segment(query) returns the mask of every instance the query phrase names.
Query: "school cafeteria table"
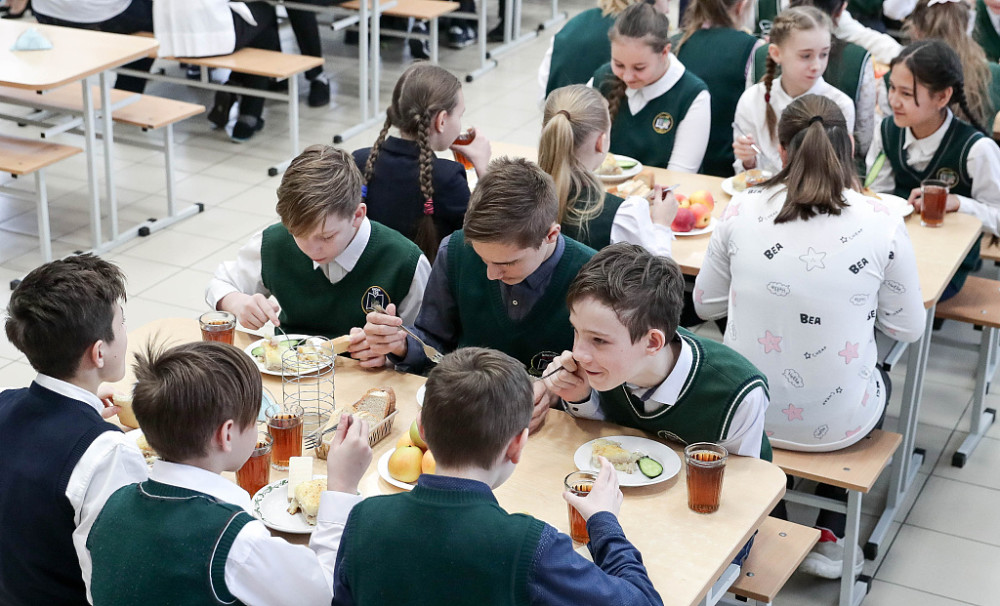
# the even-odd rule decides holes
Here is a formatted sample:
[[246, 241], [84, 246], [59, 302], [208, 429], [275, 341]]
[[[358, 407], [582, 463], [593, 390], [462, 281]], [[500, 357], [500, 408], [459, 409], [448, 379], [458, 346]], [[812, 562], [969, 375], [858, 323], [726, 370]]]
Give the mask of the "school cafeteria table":
[[[733, 456], [727, 464], [720, 510], [712, 515], [695, 514], [688, 509], [684, 470], [668, 481], [646, 487], [624, 488], [625, 499], [619, 517], [628, 538], [638, 547], [655, 586], [668, 606], [688, 606], [705, 603], [705, 595], [784, 493], [785, 476], [777, 466], [756, 459]], [[496, 491], [499, 502], [509, 512], [526, 512], [568, 533], [568, 509], [561, 496], [564, 476], [575, 469], [573, 453], [582, 444], [596, 437], [614, 435], [644, 435], [638, 431], [595, 421], [575, 420], [563, 412], [552, 410], [542, 428], [530, 437], [523, 459], [510, 479]], [[390, 435], [375, 445], [372, 463], [359, 488], [365, 496], [401, 492], [380, 478], [375, 467], [379, 457], [392, 448], [418, 414], [415, 393], [424, 382], [424, 377], [387, 370], [369, 371], [360, 368], [353, 360], [339, 359], [334, 377], [337, 405], [350, 404], [371, 387], [393, 386], [398, 410]], [[196, 319], [161, 319], [129, 332], [129, 367], [133, 351], [140, 351], [151, 337], [173, 344], [201, 339]], [[278, 400], [282, 398], [281, 378], [263, 374], [264, 384]], [[257, 338], [237, 332], [236, 345], [243, 348]], [[270, 481], [286, 478], [288, 473], [271, 470]], [[280, 535], [303, 544], [308, 535]], [[325, 475], [325, 462], [317, 459], [314, 471]], [[121, 385], [129, 385], [133, 381], [131, 367]]]
[[[885, 508], [865, 547], [865, 554], [868, 559], [874, 559], [905, 496], [923, 461], [923, 451], [915, 447], [915, 442], [921, 394], [931, 337], [935, 306], [944, 289], [981, 232], [981, 222], [970, 214], [948, 213], [941, 228], [922, 227], [918, 214], [914, 213], [904, 220], [914, 248], [926, 314], [925, 332], [919, 341], [910, 345], [898, 427], [904, 439], [899, 452], [912, 454], [894, 457], [890, 469], [890, 486]], [[717, 219], [724, 213], [730, 198], [721, 188], [722, 179], [713, 176], [682, 173], [658, 168], [646, 168], [653, 174], [656, 183], [664, 185], [680, 184], [679, 191], [689, 194], [699, 188], [711, 191], [716, 202], [713, 214]], [[687, 275], [697, 275], [703, 262], [710, 236], [704, 235], [675, 238], [672, 248], [673, 256]], [[493, 141], [492, 146], [493, 156], [519, 156], [534, 160], [537, 156], [536, 148]]]
[[[104, 243], [101, 225], [101, 213], [95, 145], [97, 132], [93, 94], [88, 81], [95, 74], [99, 76], [101, 92], [101, 107], [113, 107], [110, 98], [110, 75], [112, 69], [147, 55], [159, 46], [155, 39], [121, 35], [80, 29], [40, 25], [35, 23], [0, 20], [0, 85], [43, 92], [76, 82], [81, 82], [84, 105], [83, 122], [91, 204], [90, 213], [92, 247], [99, 251]], [[111, 112], [105, 110], [102, 114], [104, 145], [105, 181], [112, 243], [117, 237], [117, 209], [112, 158], [113, 132]], [[20, 51], [10, 50], [19, 36], [33, 26], [53, 44], [49, 50]]]

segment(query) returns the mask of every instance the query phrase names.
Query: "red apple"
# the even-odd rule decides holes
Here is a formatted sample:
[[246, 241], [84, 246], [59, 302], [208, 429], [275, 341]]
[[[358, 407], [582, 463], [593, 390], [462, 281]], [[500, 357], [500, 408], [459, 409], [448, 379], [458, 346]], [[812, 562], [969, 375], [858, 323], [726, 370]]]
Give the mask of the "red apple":
[[676, 232], [688, 232], [692, 230], [696, 221], [696, 217], [690, 208], [679, 208], [677, 213], [671, 225], [671, 229]]
[[708, 226], [711, 220], [711, 209], [707, 206], [701, 203], [695, 203], [690, 206], [691, 211], [695, 217], [694, 227], [698, 229], [702, 229]]
[[690, 205], [699, 204], [704, 204], [710, 211], [714, 210], [714, 199], [711, 193], [705, 190], [699, 190], [692, 193], [690, 197]]

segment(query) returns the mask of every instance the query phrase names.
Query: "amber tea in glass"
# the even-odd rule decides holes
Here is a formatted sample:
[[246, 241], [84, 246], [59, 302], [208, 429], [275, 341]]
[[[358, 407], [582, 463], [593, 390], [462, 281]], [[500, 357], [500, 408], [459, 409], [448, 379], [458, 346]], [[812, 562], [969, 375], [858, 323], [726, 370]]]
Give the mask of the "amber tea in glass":
[[687, 477], [688, 503], [690, 509], [698, 513], [712, 513], [718, 510], [720, 500], [724, 471], [728, 453], [724, 447], [711, 443], [693, 443], [686, 447], [684, 451]]
[[234, 336], [236, 324], [236, 317], [231, 313], [223, 311], [215, 311], [202, 314], [199, 318], [199, 322], [203, 341], [213, 341], [225, 343], [232, 345], [234, 342]]
[[[475, 130], [470, 129], [461, 133], [452, 144], [454, 146], [462, 146], [467, 145], [475, 139], [476, 134]], [[461, 163], [466, 170], [474, 169], [474, 166], [470, 159], [462, 153], [452, 149], [455, 159], [455, 161]]]
[[276, 406], [268, 409], [267, 414], [267, 420], [268, 430], [272, 437], [272, 468], [279, 470], [288, 470], [290, 456], [301, 456], [302, 452], [304, 411], [301, 406], [295, 405], [281, 407]]
[[[565, 490], [579, 496], [585, 496], [590, 492], [597, 477], [595, 473], [587, 471], [577, 471], [566, 476], [564, 483]], [[586, 521], [573, 505], [568, 505], [570, 529], [570, 535], [573, 541], [585, 544], [589, 542], [589, 537]]]
[[272, 438], [268, 433], [258, 432], [257, 443], [249, 458], [236, 473], [237, 484], [249, 493], [251, 497], [262, 488], [268, 484], [272, 449]]
[[921, 219], [921, 226], [940, 227], [943, 223], [949, 189], [948, 185], [942, 181], [936, 180], [926, 180], [921, 183], [921, 196], [922, 200]]

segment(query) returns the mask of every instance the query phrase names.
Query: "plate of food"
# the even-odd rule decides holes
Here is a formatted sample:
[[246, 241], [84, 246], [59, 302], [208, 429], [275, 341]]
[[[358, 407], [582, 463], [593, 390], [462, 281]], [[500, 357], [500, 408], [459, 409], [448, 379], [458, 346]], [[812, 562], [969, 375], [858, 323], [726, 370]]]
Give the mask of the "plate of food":
[[[327, 360], [332, 350], [320, 347], [322, 343], [331, 342], [322, 338], [299, 334], [280, 335], [275, 339], [262, 338], [248, 345], [244, 350], [255, 362], [262, 373], [277, 376], [282, 376], [282, 368], [283, 362], [287, 364], [289, 357], [294, 365], [293, 375], [297, 375], [317, 370], [327, 365], [323, 360]], [[293, 349], [297, 350], [297, 356], [285, 356], [286, 352]]]
[[910, 204], [908, 200], [896, 195], [887, 193], [877, 193], [866, 187], [861, 193], [867, 197], [874, 198], [882, 202], [892, 213], [902, 217], [906, 217], [913, 213], [914, 207]]
[[731, 196], [764, 182], [772, 176], [772, 173], [758, 169], [751, 169], [737, 174], [724, 180], [721, 185], [722, 189]]
[[384, 454], [379, 460], [377, 464], [377, 469], [380, 477], [390, 485], [406, 490], [412, 490], [416, 484], [399, 480], [394, 477], [389, 470], [389, 460], [396, 449], [394, 448]]
[[278, 531], [297, 534], [311, 534], [315, 528], [321, 493], [326, 490], [327, 476], [313, 476], [312, 480], [302, 482], [293, 487], [290, 498], [289, 493], [289, 477], [273, 482], [260, 489], [252, 498], [251, 513], [268, 527]]
[[145, 459], [147, 465], [151, 468], [154, 462], [160, 458], [157, 452], [149, 444], [141, 429], [138, 429], [128, 432], [128, 435], [134, 439], [137, 446]]
[[426, 388], [426, 383], [417, 390], [415, 397], [417, 403], [419, 407], [423, 408], [424, 399]]
[[643, 169], [643, 165], [637, 160], [627, 156], [615, 154], [608, 154], [599, 168], [595, 171], [597, 175], [602, 181], [613, 183], [627, 180], [639, 174]]
[[592, 440], [579, 447], [574, 454], [574, 462], [579, 470], [588, 471], [599, 471], [598, 456], [605, 456], [615, 467], [618, 473], [620, 486], [629, 487], [650, 485], [665, 481], [675, 476], [681, 468], [681, 460], [673, 450], [664, 444], [644, 437], [619, 435]]

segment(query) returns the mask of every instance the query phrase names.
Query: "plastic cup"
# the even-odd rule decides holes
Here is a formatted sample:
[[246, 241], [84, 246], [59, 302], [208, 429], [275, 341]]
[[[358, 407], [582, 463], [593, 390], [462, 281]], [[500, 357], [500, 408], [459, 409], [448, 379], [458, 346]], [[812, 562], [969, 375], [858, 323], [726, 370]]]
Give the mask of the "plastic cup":
[[921, 183], [922, 202], [921, 217], [921, 225], [931, 227], [940, 227], [943, 223], [949, 188], [947, 184], [942, 181], [936, 180], [926, 180]]
[[688, 504], [690, 509], [698, 513], [712, 513], [718, 510], [720, 501], [725, 466], [728, 455], [727, 449], [714, 443], [699, 442], [689, 445], [684, 449], [688, 495]]
[[[564, 489], [578, 496], [586, 496], [591, 490], [597, 477], [597, 473], [586, 471], [577, 471], [567, 475], [564, 481]], [[589, 542], [589, 536], [586, 521], [573, 505], [568, 505], [570, 529], [570, 536], [574, 542], [585, 544]]]

